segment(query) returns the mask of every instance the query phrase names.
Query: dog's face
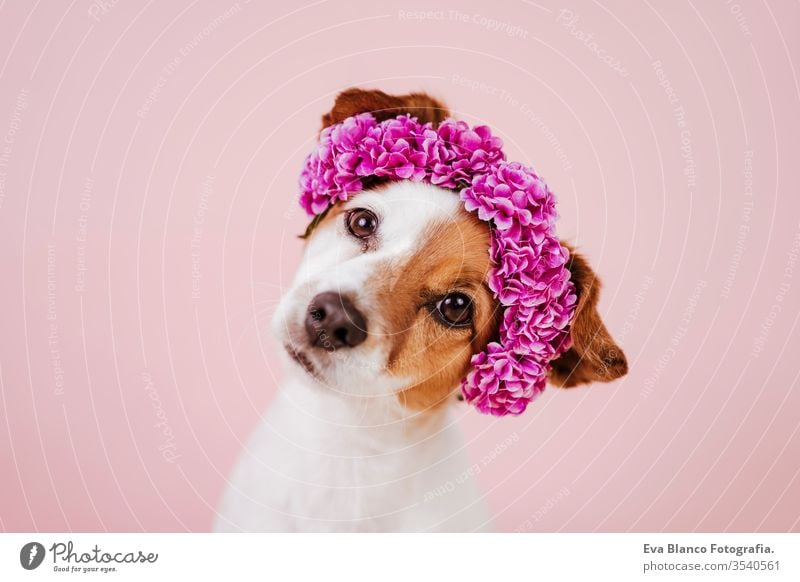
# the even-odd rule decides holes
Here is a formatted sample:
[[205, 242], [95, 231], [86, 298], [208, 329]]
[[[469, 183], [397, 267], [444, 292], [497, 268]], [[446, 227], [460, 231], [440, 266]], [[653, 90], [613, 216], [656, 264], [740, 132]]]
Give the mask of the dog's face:
[[284, 296], [274, 321], [279, 338], [297, 364], [330, 388], [351, 394], [370, 396], [397, 394], [401, 402], [413, 408], [428, 408], [447, 398], [468, 370], [471, 355], [482, 350], [497, 332], [499, 308], [485, 282], [489, 266], [490, 235], [486, 224], [466, 212], [454, 192], [429, 185], [404, 181], [391, 183], [356, 195], [347, 202], [335, 205], [312, 233], [292, 289]]
[[[432, 185], [401, 181], [375, 186], [334, 205], [310, 235], [297, 276], [280, 304], [273, 320], [273, 330], [292, 362], [326, 388], [352, 396], [375, 397], [391, 396], [410, 409], [429, 409], [447, 400], [469, 369], [471, 356], [483, 350], [497, 336], [502, 311], [485, 283], [490, 266], [490, 234], [488, 225], [465, 211], [456, 193]], [[553, 363], [552, 381], [565, 386], [596, 380], [606, 381], [621, 376], [627, 370], [622, 350], [614, 344], [596, 310], [599, 283], [586, 262], [573, 252], [572, 273], [580, 298], [572, 328], [573, 348]], [[418, 94], [396, 97], [373, 91], [349, 90], [339, 96], [333, 110], [322, 119], [327, 126], [359, 112], [370, 111], [378, 118], [410, 112], [424, 121], [438, 122], [448, 115], [442, 105], [429, 97]]]

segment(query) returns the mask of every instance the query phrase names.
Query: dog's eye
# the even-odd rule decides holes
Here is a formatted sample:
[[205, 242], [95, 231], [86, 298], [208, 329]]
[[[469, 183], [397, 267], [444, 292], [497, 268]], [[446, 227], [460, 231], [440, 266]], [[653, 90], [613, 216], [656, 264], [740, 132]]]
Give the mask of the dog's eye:
[[471, 299], [467, 296], [461, 293], [451, 293], [446, 296], [436, 304], [436, 312], [444, 323], [453, 326], [466, 326], [471, 324], [473, 312], [473, 304]]
[[357, 238], [361, 239], [365, 239], [373, 235], [377, 229], [378, 224], [378, 220], [375, 214], [369, 210], [365, 209], [355, 209], [348, 213], [346, 217], [346, 221], [347, 227], [350, 233]]

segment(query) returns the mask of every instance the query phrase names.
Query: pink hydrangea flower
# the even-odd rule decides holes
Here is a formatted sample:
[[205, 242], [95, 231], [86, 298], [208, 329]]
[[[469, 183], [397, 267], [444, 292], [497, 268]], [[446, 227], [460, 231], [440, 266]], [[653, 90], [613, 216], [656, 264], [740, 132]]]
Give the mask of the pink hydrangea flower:
[[530, 402], [544, 390], [551, 360], [570, 348], [569, 327], [578, 301], [567, 265], [568, 254], [558, 241], [555, 228], [557, 215], [553, 193], [532, 169], [517, 162], [506, 162], [501, 141], [485, 126], [472, 127], [461, 121], [446, 120], [435, 129], [406, 114], [378, 123], [370, 113], [362, 113], [323, 130], [318, 145], [306, 159], [300, 178], [300, 203], [310, 216], [318, 215], [363, 188], [362, 178], [374, 176], [395, 180], [423, 181], [458, 191], [466, 209], [492, 225], [491, 259], [494, 263], [486, 282], [504, 309], [499, 340], [471, 358], [472, 369], [462, 381], [462, 394], [481, 412], [494, 415], [521, 414]]

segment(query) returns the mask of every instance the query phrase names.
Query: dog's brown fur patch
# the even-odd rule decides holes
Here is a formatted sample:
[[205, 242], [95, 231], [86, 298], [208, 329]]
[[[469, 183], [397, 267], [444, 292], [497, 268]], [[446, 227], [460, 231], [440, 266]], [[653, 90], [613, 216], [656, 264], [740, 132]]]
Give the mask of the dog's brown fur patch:
[[627, 360], [621, 348], [616, 344], [603, 322], [597, 309], [601, 285], [600, 281], [583, 256], [575, 252], [573, 248], [561, 242], [570, 252], [569, 268], [578, 296], [578, 302], [571, 328], [572, 347], [559, 358], [552, 361], [551, 382], [562, 387], [570, 387], [595, 381], [607, 382], [618, 378], [626, 374], [628, 370]]
[[[459, 384], [460, 379], [468, 372], [472, 355], [484, 349], [498, 331], [500, 310], [485, 282], [490, 265], [489, 253], [490, 233], [487, 225], [461, 209], [453, 220], [432, 225], [416, 251], [398, 272], [397, 266], [387, 265], [385, 272], [376, 277], [380, 282], [376, 300], [382, 307], [390, 345], [388, 364], [390, 373], [402, 377], [413, 378], [413, 384], [398, 393], [399, 402], [412, 409], [421, 410], [433, 408], [445, 401]], [[473, 327], [451, 328], [442, 324], [432, 312], [435, 302], [447, 294], [456, 291], [462, 292], [473, 299]]]
[[379, 121], [391, 118], [406, 113], [418, 118], [421, 123], [431, 122], [436, 125], [451, 115], [445, 105], [436, 99], [425, 93], [411, 93], [403, 95], [390, 95], [378, 90], [368, 90], [357, 88], [350, 88], [339, 94], [331, 111], [322, 117], [322, 128], [339, 123], [345, 119], [360, 113], [369, 112]]

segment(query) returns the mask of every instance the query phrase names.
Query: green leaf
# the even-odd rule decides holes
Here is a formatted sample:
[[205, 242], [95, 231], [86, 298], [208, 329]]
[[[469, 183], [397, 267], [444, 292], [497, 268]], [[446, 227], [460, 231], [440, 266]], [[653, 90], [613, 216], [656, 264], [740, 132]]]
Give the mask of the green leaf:
[[316, 215], [309, 224], [305, 231], [305, 233], [301, 235], [298, 235], [299, 238], [304, 239], [308, 239], [314, 230], [325, 217], [328, 213], [331, 207], [332, 206], [328, 206], [322, 213]]

